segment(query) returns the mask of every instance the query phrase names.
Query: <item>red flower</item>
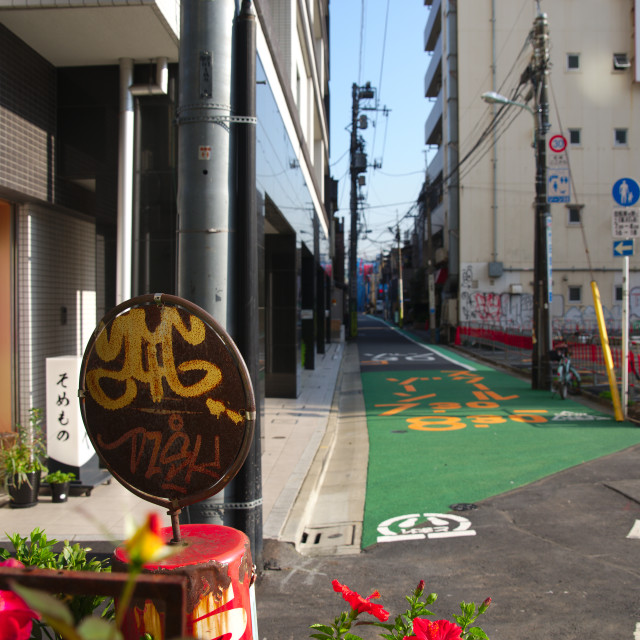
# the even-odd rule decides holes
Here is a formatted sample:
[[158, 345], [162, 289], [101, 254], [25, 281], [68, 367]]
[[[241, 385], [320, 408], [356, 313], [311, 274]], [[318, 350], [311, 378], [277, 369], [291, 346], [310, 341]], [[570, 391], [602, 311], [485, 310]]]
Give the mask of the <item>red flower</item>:
[[333, 580], [332, 584], [335, 592], [341, 593], [346, 602], [348, 602], [352, 609], [358, 613], [366, 612], [374, 616], [384, 623], [389, 619], [389, 613], [379, 604], [371, 602], [372, 599], [380, 598], [380, 593], [376, 590], [369, 596], [365, 598], [341, 583], [337, 580]]
[[405, 636], [403, 640], [461, 640], [461, 635], [462, 629], [457, 625], [446, 620], [431, 621], [419, 618], [413, 620], [413, 626], [414, 636]]
[[[32, 618], [39, 618], [38, 614], [31, 610], [21, 598], [11, 591], [0, 590], [0, 640], [28, 640], [31, 634], [32, 624]], [[0, 566], [12, 567], [15, 568], [25, 566], [15, 559], [10, 559], [4, 562], [0, 562]]]

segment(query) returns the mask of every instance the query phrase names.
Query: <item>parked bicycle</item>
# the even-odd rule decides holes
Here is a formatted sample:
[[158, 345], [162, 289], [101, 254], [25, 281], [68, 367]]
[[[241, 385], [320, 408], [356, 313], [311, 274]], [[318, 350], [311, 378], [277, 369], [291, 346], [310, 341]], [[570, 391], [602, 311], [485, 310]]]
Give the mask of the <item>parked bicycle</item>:
[[580, 393], [581, 378], [579, 372], [572, 366], [569, 347], [565, 342], [560, 342], [551, 353], [550, 360], [558, 362], [553, 385], [554, 391], [558, 393], [562, 399], [566, 399], [569, 394], [576, 395]]

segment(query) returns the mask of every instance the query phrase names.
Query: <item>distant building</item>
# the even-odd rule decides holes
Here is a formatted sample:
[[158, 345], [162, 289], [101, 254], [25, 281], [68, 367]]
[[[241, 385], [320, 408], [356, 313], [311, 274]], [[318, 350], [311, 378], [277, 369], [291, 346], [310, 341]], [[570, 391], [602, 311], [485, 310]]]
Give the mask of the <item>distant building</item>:
[[[117, 303], [118, 271], [125, 265], [125, 298], [149, 292], [176, 293], [177, 100], [180, 11], [179, 0], [104, 1], [15, 0], [0, 7], [0, 344], [0, 431], [10, 431], [15, 421], [27, 421], [29, 407], [45, 407], [45, 359], [51, 356], [81, 355], [98, 320]], [[257, 180], [259, 216], [261, 382], [267, 395], [297, 396], [301, 366], [313, 367], [313, 354], [322, 350], [329, 335], [330, 239], [336, 196], [328, 168], [329, 120], [328, 0], [271, 2], [254, 0], [257, 19]], [[122, 112], [130, 100], [135, 133], [130, 144], [123, 140]], [[312, 283], [312, 299], [302, 319], [304, 283]], [[313, 326], [303, 337], [303, 323]]]
[[[478, 324], [530, 330], [532, 325], [533, 287], [535, 167], [532, 117], [525, 109], [511, 106], [501, 116], [495, 135], [487, 128], [501, 108], [482, 101], [483, 92], [494, 91], [532, 108], [534, 101], [525, 72], [534, 52], [529, 37], [538, 10], [536, 1], [424, 0], [428, 8], [424, 45], [430, 56], [423, 86], [431, 107], [425, 123], [425, 143], [435, 152], [428, 167], [434, 246], [438, 268], [448, 270], [446, 281], [438, 289], [438, 315], [439, 325]], [[612, 332], [620, 329], [623, 261], [613, 255], [612, 218], [616, 204], [611, 190], [616, 182], [625, 177], [640, 182], [640, 130], [637, 126], [640, 91], [636, 34], [639, 4], [633, 0], [542, 0], [538, 6], [548, 17], [550, 37], [549, 120], [548, 142], [561, 133], [566, 140], [571, 182], [565, 181], [568, 171], [547, 172], [549, 194], [561, 201], [552, 203], [552, 294], [551, 313], [554, 332], [594, 331], [596, 322], [589, 281], [597, 280], [607, 323]], [[631, 259], [631, 323], [640, 322], [640, 280], [637, 257]], [[555, 149], [547, 148], [547, 167], [561, 158], [562, 138], [554, 138]], [[422, 238], [427, 233], [422, 222]]]

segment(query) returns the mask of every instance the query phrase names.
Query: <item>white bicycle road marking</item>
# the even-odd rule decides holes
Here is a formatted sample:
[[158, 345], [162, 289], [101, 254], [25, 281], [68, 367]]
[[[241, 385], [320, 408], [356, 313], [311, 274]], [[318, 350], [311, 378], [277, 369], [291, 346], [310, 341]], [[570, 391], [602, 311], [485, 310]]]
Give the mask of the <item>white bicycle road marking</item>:
[[432, 539], [468, 536], [476, 536], [476, 531], [471, 528], [471, 522], [466, 518], [452, 514], [427, 513], [411, 514], [392, 517], [380, 523], [377, 528], [379, 535], [376, 542], [393, 542], [405, 540]]

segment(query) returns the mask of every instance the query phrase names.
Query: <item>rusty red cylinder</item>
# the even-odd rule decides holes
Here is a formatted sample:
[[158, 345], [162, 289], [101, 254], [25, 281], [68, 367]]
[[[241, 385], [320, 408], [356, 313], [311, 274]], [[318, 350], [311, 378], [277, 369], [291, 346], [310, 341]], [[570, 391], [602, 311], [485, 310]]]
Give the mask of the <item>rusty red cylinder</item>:
[[[178, 552], [162, 561], [145, 566], [145, 573], [183, 575], [188, 578], [187, 608], [187, 631], [192, 637], [213, 640], [224, 636], [226, 640], [253, 640], [255, 623], [252, 618], [252, 588], [254, 573], [249, 540], [243, 532], [232, 528], [217, 525], [198, 524], [180, 526], [181, 541]], [[125, 640], [139, 640], [142, 634], [149, 633], [157, 640], [165, 640], [164, 621], [166, 614], [164, 603], [147, 600], [143, 601], [134, 599], [125, 616], [122, 630]], [[114, 570], [126, 571], [126, 551], [121, 545], [114, 552]], [[167, 543], [173, 538], [172, 528], [162, 528], [161, 533]]]

